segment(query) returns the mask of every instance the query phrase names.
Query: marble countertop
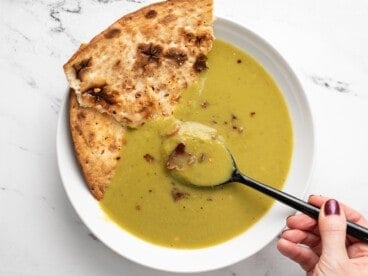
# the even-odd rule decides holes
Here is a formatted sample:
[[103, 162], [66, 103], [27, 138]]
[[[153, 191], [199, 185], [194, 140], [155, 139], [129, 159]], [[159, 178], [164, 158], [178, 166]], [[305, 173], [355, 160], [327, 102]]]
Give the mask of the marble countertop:
[[[96, 239], [80, 220], [66, 197], [57, 168], [55, 140], [58, 115], [62, 101], [66, 95], [67, 85], [62, 69], [64, 63], [82, 42], [86, 42], [120, 16], [154, 1], [114, 0], [21, 0], [17, 1], [3, 0], [0, 4], [0, 78], [1, 82], [0, 107], [0, 275], [173, 275], [137, 265], [115, 254]], [[345, 202], [367, 215], [368, 167], [368, 2], [364, 0], [347, 1], [287, 0], [272, 1], [215, 0], [215, 14], [235, 21], [258, 33], [275, 47], [291, 65], [302, 82], [310, 102], [316, 130], [316, 163], [309, 193], [329, 195]], [[299, 267], [278, 253], [275, 240], [254, 256], [230, 267], [197, 275], [305, 275]]]

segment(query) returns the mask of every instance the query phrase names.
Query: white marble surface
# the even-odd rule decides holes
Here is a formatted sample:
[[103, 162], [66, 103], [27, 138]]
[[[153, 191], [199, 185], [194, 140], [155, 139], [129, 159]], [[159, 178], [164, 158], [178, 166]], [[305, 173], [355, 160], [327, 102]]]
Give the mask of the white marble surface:
[[[96, 239], [82, 223], [72, 208], [64, 192], [57, 168], [55, 144], [57, 118], [61, 103], [66, 94], [67, 85], [62, 70], [62, 65], [81, 43], [87, 41], [97, 32], [122, 15], [154, 1], [114, 0], [16, 0], [1, 0], [0, 8], [0, 131], [0, 275], [173, 275], [146, 268], [128, 261], [112, 252]], [[309, 99], [315, 123], [317, 147], [315, 170], [310, 187], [310, 193], [328, 195], [344, 201], [367, 215], [368, 168], [368, 0], [326, 0], [278, 0], [247, 1], [241, 0], [215, 0], [215, 15], [235, 20], [264, 37], [286, 58], [302, 81]], [[230, 267], [199, 275], [303, 275], [302, 270], [277, 252], [274, 241], [254, 256]]]

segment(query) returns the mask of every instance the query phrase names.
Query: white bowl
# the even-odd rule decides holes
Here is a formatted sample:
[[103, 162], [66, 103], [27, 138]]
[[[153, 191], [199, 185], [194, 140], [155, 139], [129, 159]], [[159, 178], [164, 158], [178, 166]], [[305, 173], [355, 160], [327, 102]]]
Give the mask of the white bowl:
[[[224, 243], [203, 249], [174, 249], [158, 246], [139, 239], [121, 228], [107, 218], [87, 188], [74, 155], [68, 123], [68, 114], [67, 109], [68, 101], [66, 96], [61, 110], [57, 130], [57, 152], [59, 169], [66, 192], [73, 206], [81, 219], [96, 237], [106, 245], [119, 254], [137, 263], [156, 269], [174, 272], [200, 272], [216, 269], [227, 266], [242, 260], [254, 254], [265, 246], [277, 236], [284, 226], [286, 217], [295, 211], [279, 203], [274, 204], [264, 217], [257, 223], [244, 233]], [[283, 190], [298, 197], [304, 197], [312, 169], [314, 150], [314, 141], [312, 119], [307, 99], [298, 79], [292, 70], [282, 57], [264, 40], [252, 32], [241, 26], [218, 17], [214, 24], [215, 36], [231, 43], [244, 50], [258, 60], [272, 76], [280, 88], [287, 103], [292, 121], [294, 136], [294, 149], [290, 171]]]

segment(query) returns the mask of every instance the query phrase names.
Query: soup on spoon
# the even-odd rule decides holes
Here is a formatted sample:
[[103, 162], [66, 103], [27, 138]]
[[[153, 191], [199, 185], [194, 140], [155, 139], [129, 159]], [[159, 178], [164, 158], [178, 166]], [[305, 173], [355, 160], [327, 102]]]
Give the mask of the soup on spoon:
[[[163, 141], [163, 150], [166, 155], [166, 167], [174, 178], [181, 182], [197, 186], [208, 187], [222, 185], [233, 182], [239, 182], [279, 201], [314, 218], [318, 218], [320, 209], [298, 198], [253, 179], [240, 172], [229, 150], [227, 149], [221, 136], [218, 135], [216, 130], [199, 123], [189, 122], [183, 122], [177, 132]], [[347, 220], [347, 233], [361, 240], [368, 242], [368, 229]]]
[[163, 141], [162, 147], [166, 162], [166, 167], [175, 178], [182, 182], [199, 186], [212, 186], [217, 183], [218, 184], [226, 182], [234, 170], [232, 158], [225, 146], [223, 138], [218, 134], [217, 130], [196, 122], [182, 122], [177, 132]]

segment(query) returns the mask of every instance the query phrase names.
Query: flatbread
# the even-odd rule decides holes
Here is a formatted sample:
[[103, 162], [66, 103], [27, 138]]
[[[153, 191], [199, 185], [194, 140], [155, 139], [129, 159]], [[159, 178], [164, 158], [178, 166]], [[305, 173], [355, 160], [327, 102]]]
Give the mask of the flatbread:
[[126, 128], [122, 126], [109, 116], [101, 113], [91, 108], [82, 108], [78, 103], [75, 93], [71, 91], [69, 102], [69, 115], [70, 129], [72, 136], [76, 156], [82, 170], [84, 177], [89, 188], [94, 197], [98, 200], [102, 198], [105, 190], [111, 181], [115, 171], [120, 156], [120, 152], [123, 145]]
[[165, 2], [153, 4], [123, 17], [94, 38], [87, 44], [83, 44], [64, 66], [64, 70], [72, 90], [69, 107], [70, 128], [76, 156], [88, 186], [95, 198], [100, 200], [114, 175], [124, 142], [126, 127], [139, 127], [147, 121], [157, 117], [171, 115], [181, 93], [196, 80], [200, 72], [206, 69], [206, 56], [212, 46], [213, 39], [212, 18], [213, 0], [169, 0]]
[[109, 115], [124, 126], [137, 127], [149, 120], [157, 117], [171, 115], [174, 107], [182, 92], [196, 80], [199, 73], [206, 69], [207, 55], [212, 46], [213, 38], [212, 19], [213, 0], [169, 0], [150, 5], [123, 17], [94, 38], [90, 43], [81, 47], [63, 67], [71, 88], [75, 90], [80, 105], [84, 107], [90, 107]]

